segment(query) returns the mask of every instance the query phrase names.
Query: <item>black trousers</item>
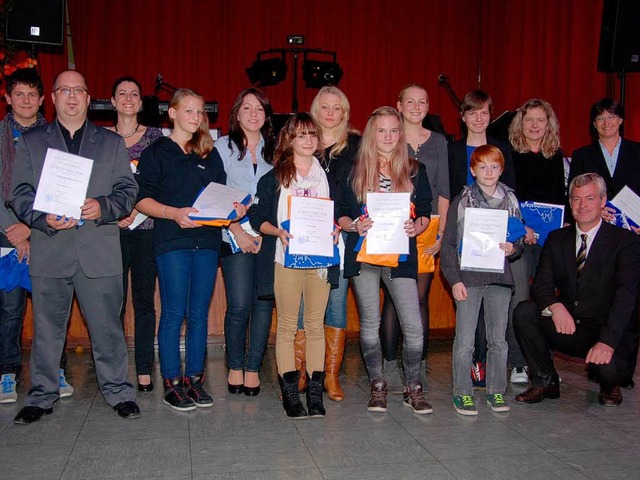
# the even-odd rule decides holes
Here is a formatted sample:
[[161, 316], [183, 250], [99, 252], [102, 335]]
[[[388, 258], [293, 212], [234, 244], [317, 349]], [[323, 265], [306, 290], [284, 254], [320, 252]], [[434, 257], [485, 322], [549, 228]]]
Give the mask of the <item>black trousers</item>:
[[[551, 351], [557, 351], [570, 356], [585, 358], [589, 350], [599, 341], [600, 329], [589, 328], [577, 323], [575, 333], [571, 335], [561, 334], [557, 332], [551, 317], [542, 317], [534, 301], [530, 300], [521, 303], [515, 308], [513, 321], [515, 333], [529, 368], [529, 375], [533, 386], [545, 386], [549, 384], [558, 382], [558, 375], [554, 367]], [[634, 365], [633, 355], [637, 353], [638, 336], [637, 332], [628, 331], [622, 339], [614, 352], [611, 362], [605, 365], [589, 364], [590, 372], [596, 380], [600, 383], [602, 388], [607, 389], [618, 385], [632, 374]]]

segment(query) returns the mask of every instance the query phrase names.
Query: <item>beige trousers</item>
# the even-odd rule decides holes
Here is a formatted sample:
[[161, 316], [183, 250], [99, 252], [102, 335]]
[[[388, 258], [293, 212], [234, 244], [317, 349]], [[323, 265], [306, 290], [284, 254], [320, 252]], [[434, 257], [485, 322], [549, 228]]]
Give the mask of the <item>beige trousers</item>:
[[304, 270], [290, 269], [276, 263], [275, 268], [275, 281], [274, 286], [277, 316], [276, 345], [276, 361], [279, 375], [296, 370], [295, 365], [294, 342], [298, 324], [298, 317], [301, 299], [304, 298], [304, 325], [306, 340], [306, 367], [309, 374], [315, 371], [324, 371], [325, 344], [324, 333], [324, 318], [330, 290], [330, 284], [323, 278], [318, 275], [318, 270], [314, 269]]

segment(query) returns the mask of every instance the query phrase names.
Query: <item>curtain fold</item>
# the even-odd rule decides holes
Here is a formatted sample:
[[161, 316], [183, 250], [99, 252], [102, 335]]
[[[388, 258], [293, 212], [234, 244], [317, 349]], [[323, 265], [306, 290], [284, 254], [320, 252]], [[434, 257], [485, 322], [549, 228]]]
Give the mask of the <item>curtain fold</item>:
[[[563, 150], [568, 155], [579, 146], [588, 142], [588, 114], [591, 103], [607, 94], [607, 75], [596, 71], [603, 0], [540, 0], [536, 2], [505, 0], [401, 0], [381, 3], [368, 0], [277, 0], [168, 0], [161, 2], [153, 0], [67, 0], [77, 69], [85, 75], [93, 98], [110, 98], [111, 83], [121, 75], [133, 75], [141, 81], [145, 94], [152, 94], [157, 73], [174, 86], [190, 86], [220, 104], [220, 116], [215, 125], [226, 131], [228, 113], [238, 92], [249, 85], [245, 70], [254, 61], [259, 51], [286, 47], [286, 35], [297, 34], [305, 35], [305, 47], [334, 51], [345, 73], [340, 85], [351, 101], [353, 125], [362, 128], [370, 111], [383, 104], [395, 105], [398, 91], [405, 83], [416, 82], [428, 88], [432, 113], [440, 114], [447, 130], [459, 136], [459, 117], [453, 104], [437, 80], [439, 73], [447, 74], [458, 97], [479, 86], [489, 92], [494, 99], [496, 114], [516, 108], [530, 97], [541, 97], [552, 103], [560, 119]], [[640, 73], [627, 74], [627, 104], [626, 137], [640, 139]], [[288, 55], [288, 78], [280, 85], [264, 88], [276, 112], [289, 113], [292, 99], [292, 57]], [[39, 65], [48, 93], [55, 74], [66, 67], [66, 52], [60, 55], [40, 54]], [[304, 88], [300, 57], [298, 93], [300, 110], [307, 110], [317, 90]], [[46, 115], [53, 117], [51, 101], [47, 98]], [[160, 99], [167, 100], [169, 95], [163, 92]]]

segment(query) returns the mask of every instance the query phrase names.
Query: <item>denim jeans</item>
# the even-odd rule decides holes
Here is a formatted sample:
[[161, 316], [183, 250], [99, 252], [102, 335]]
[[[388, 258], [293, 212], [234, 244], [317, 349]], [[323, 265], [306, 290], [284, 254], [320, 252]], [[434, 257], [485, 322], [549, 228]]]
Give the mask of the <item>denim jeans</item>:
[[[229, 369], [256, 372], [260, 370], [270, 331], [274, 301], [257, 299], [256, 281], [259, 274], [257, 268], [256, 255], [248, 253], [237, 253], [227, 256], [222, 259], [223, 276], [226, 289], [227, 307], [224, 324], [227, 358], [227, 365]], [[249, 344], [246, 350], [245, 360], [245, 349], [247, 342], [247, 328], [249, 328]]]
[[218, 251], [210, 249], [182, 249], [165, 253], [156, 257], [161, 301], [161, 315], [158, 333], [158, 338], [161, 373], [164, 378], [173, 378], [181, 376], [180, 357], [180, 334], [183, 321], [187, 318], [186, 334], [185, 375], [192, 376], [203, 372], [207, 338], [208, 310], [216, 279], [218, 259]]
[[10, 292], [4, 290], [0, 290], [0, 374], [11, 373], [19, 374], [21, 369], [21, 336], [23, 321], [23, 317], [26, 301], [26, 291], [19, 286]]
[[473, 395], [472, 381], [469, 372], [473, 356], [475, 332], [481, 303], [483, 303], [487, 345], [487, 366], [486, 381], [488, 394], [505, 394], [507, 383], [506, 366], [508, 351], [508, 345], [505, 337], [508, 319], [508, 310], [512, 292], [510, 287], [495, 285], [485, 285], [476, 287], [467, 287], [467, 299], [463, 301], [456, 301], [456, 325], [455, 338], [453, 346], [453, 396]]
[[124, 314], [127, 300], [129, 269], [131, 273], [132, 297], [134, 316], [135, 362], [137, 375], [143, 375], [151, 374], [153, 365], [156, 318], [154, 299], [156, 279], [156, 267], [153, 255], [153, 237], [154, 233], [152, 229], [141, 230], [137, 229], [132, 231], [126, 228], [120, 230], [121, 247], [123, 267], [123, 284], [124, 294], [121, 318], [124, 322]]
[[[325, 315], [325, 325], [334, 328], [346, 329], [347, 325], [347, 300], [349, 284], [349, 279], [343, 277], [344, 270], [341, 270], [337, 288], [331, 289]], [[303, 312], [304, 314], [304, 300], [302, 300], [298, 319], [298, 329], [304, 329]]]
[[391, 278], [391, 269], [387, 267], [381, 267], [362, 263], [360, 275], [352, 278], [360, 316], [360, 339], [365, 363], [370, 381], [384, 379], [382, 369], [382, 351], [379, 333], [381, 320], [380, 303], [380, 278], [384, 282], [396, 307], [403, 334], [403, 364], [405, 376], [405, 384], [420, 381], [420, 364], [422, 359], [423, 339], [423, 329], [420, 313], [418, 292], [416, 280], [409, 278]]

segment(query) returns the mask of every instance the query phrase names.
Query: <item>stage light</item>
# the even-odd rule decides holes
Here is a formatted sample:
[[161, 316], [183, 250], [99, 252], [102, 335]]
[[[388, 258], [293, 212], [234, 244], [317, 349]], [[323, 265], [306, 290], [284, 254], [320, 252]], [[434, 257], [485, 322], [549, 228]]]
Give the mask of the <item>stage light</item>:
[[265, 59], [261, 59], [259, 58], [253, 62], [252, 66], [246, 69], [249, 78], [252, 85], [262, 87], [276, 85], [283, 81], [286, 77], [287, 71], [287, 66], [284, 57], [280, 57]]
[[337, 85], [342, 77], [343, 71], [337, 62], [331, 62], [305, 59], [303, 66], [303, 79], [307, 88], [321, 88], [330, 85]]

